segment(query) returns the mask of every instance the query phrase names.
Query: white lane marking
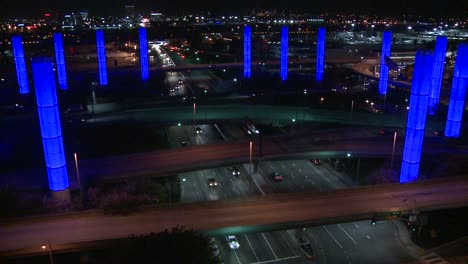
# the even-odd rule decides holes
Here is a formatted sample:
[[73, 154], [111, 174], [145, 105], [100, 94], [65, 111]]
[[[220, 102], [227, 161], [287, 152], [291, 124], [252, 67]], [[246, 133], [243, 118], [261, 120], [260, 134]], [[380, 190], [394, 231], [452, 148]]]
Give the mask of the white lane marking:
[[275, 259], [279, 259], [278, 258], [271, 246], [265, 236], [263, 232], [262, 235], [267, 244], [272, 252], [275, 258]]
[[356, 244], [358, 243], [350, 236], [350, 235], [339, 223], [338, 225], [345, 234]]
[[336, 239], [324, 226], [321, 227], [330, 235], [337, 245], [341, 248], [343, 248], [343, 247]]
[[299, 258], [299, 256], [292, 256], [288, 257], [278, 259], [265, 261], [259, 262], [248, 263], [251, 264], [262, 264], [275, 262], [279, 262], [285, 260], [297, 258]]
[[368, 236], [365, 236], [370, 240], [372, 239]]
[[236, 252], [236, 250], [233, 250], [237, 260], [239, 264], [241, 264], [240, 260]]
[[360, 229], [360, 227], [356, 224], [354, 224], [356, 228]]
[[252, 250], [255, 257], [257, 261], [258, 264], [259, 260], [255, 252], [255, 251], [252, 246], [251, 243], [246, 234], [243, 235], [246, 237], [246, 238], [250, 247]]

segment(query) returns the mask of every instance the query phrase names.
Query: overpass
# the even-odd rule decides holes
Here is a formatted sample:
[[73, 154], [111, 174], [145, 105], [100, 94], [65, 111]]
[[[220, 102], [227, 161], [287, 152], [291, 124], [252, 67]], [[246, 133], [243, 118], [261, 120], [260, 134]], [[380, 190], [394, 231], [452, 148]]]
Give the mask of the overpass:
[[[47, 254], [40, 247], [50, 242], [54, 251], [74, 250], [87, 247], [92, 242], [158, 232], [178, 226], [221, 234], [243, 233], [267, 228], [274, 229], [296, 228], [311, 225], [335, 223], [369, 219], [377, 214], [384, 213], [409, 214], [414, 209], [421, 211], [468, 206], [468, 177], [460, 177], [418, 182], [403, 185], [395, 184], [362, 187], [328, 192], [281, 194], [264, 197], [241, 200], [208, 202], [192, 204], [181, 204], [170, 207], [163, 206], [149, 209], [129, 216], [107, 216], [98, 210], [60, 215], [52, 215], [6, 220], [0, 222], [0, 255], [9, 256], [31, 254]], [[415, 201], [411, 206], [405, 201]]]

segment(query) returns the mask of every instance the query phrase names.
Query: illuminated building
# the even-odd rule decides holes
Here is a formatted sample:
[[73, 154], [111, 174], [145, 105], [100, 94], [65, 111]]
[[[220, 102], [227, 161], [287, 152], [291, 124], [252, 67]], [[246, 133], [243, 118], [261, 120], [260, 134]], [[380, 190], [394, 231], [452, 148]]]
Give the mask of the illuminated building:
[[100, 85], [107, 85], [108, 81], [107, 79], [106, 58], [105, 45], [104, 38], [104, 34], [103, 30], [97, 30], [96, 32], [97, 46], [98, 64], [99, 68], [99, 75]]
[[325, 45], [325, 28], [321, 27], [318, 31], [317, 45], [316, 68], [316, 81], [320, 82], [321, 81], [323, 80], [324, 70], [324, 55], [325, 49], [324, 51]]
[[387, 90], [388, 78], [389, 72], [389, 68], [385, 63], [385, 56], [386, 56], [390, 57], [391, 53], [391, 49], [392, 33], [389, 31], [384, 31], [383, 36], [382, 46], [381, 57], [380, 65], [379, 86], [379, 94], [384, 95], [386, 94]]
[[447, 41], [448, 41], [446, 36], [437, 36], [434, 54], [434, 58], [432, 70], [430, 91], [429, 108], [429, 114], [432, 115], [434, 114], [436, 109], [439, 102], [440, 92], [443, 76], [445, 57], [446, 53]]
[[61, 191], [67, 189], [69, 185], [63, 144], [60, 119], [58, 107], [56, 90], [53, 67], [52, 58], [34, 58], [32, 61], [32, 68], [36, 97], [44, 151], [50, 190], [55, 191]]
[[282, 26], [281, 35], [281, 61], [280, 70], [281, 78], [283, 81], [287, 79], [288, 69], [288, 27], [286, 26]]
[[139, 30], [139, 34], [140, 54], [141, 76], [142, 80], [144, 81], [148, 79], [149, 78], [148, 65], [148, 53], [147, 40], [146, 29], [144, 28], [140, 28]]
[[459, 44], [453, 78], [451, 93], [447, 117], [445, 132], [445, 136], [448, 137], [458, 138], [459, 136], [462, 117], [464, 109], [467, 85], [468, 85], [468, 44], [464, 43], [463, 44]]
[[54, 36], [54, 41], [55, 51], [56, 61], [58, 76], [59, 85], [60, 89], [65, 90], [67, 89], [67, 80], [65, 62], [64, 50], [63, 45], [62, 34], [60, 33], [54, 33], [53, 38]]
[[12, 40], [13, 50], [14, 56], [18, 82], [20, 89], [20, 94], [25, 94], [29, 93], [29, 87], [26, 68], [24, 53], [23, 47], [22, 40], [21, 36], [16, 35], [12, 37]]
[[246, 78], [250, 78], [251, 74], [251, 27], [247, 25], [244, 28], [244, 77]]
[[416, 53], [414, 70], [411, 90], [410, 103], [408, 115], [405, 142], [403, 153], [403, 158], [400, 177], [400, 183], [405, 183], [417, 180], [423, 140], [429, 96], [431, 73], [433, 60], [433, 56], [432, 52], [423, 51], [419, 51]]

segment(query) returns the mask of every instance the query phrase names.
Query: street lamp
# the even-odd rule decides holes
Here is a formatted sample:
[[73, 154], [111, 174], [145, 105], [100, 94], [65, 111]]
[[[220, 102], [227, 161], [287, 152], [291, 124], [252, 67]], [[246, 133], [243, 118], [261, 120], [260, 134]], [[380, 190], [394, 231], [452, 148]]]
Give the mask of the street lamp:
[[41, 248], [43, 250], [49, 249], [48, 250], [50, 259], [50, 263], [52, 264], [54, 263], [52, 253], [52, 248], [50, 243], [49, 241], [46, 245], [42, 245]]
[[390, 170], [392, 170], [394, 157], [395, 149], [397, 135], [397, 131], [394, 131], [393, 143], [392, 154], [390, 168]]
[[250, 141], [249, 145], [250, 157], [249, 155], [250, 169], [250, 177], [252, 177], [252, 157], [253, 143], [254, 142]]
[[196, 122], [196, 104], [194, 101], [193, 106], [193, 124], [195, 130]]

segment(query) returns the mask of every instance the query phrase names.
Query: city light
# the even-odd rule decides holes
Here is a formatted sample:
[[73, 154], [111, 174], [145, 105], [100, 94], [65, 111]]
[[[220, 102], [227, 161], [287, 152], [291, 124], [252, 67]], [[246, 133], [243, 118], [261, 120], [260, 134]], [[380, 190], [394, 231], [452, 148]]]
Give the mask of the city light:
[[251, 27], [247, 25], [244, 28], [244, 77], [246, 78], [250, 78], [251, 74]]
[[53, 34], [55, 50], [56, 61], [58, 76], [58, 80], [60, 89], [65, 90], [67, 89], [67, 78], [66, 73], [65, 58], [63, 45], [62, 34], [57, 32]]
[[13, 50], [14, 56], [18, 82], [20, 89], [20, 94], [25, 94], [29, 93], [29, 87], [26, 68], [24, 53], [23, 47], [22, 40], [21, 36], [16, 35], [12, 37], [12, 40]]
[[106, 85], [108, 84], [107, 75], [106, 54], [105, 47], [104, 34], [103, 30], [97, 30], [96, 32], [97, 48], [98, 61], [99, 69], [99, 75], [100, 85]]
[[281, 33], [281, 63], [280, 70], [281, 78], [284, 82], [287, 78], [288, 72], [288, 27], [286, 26], [282, 26]]
[[445, 132], [446, 137], [458, 138], [459, 136], [463, 113], [464, 109], [467, 85], [468, 85], [468, 44], [464, 43], [463, 44], [459, 44], [453, 78], [451, 93], [447, 118]]
[[403, 159], [401, 167], [400, 179], [400, 183], [405, 183], [417, 180], [423, 140], [426, 120], [427, 108], [429, 97], [430, 81], [433, 58], [432, 52], [422, 51], [418, 51], [416, 55], [411, 92], [410, 105], [408, 115], [405, 143], [403, 153]]
[[317, 44], [316, 73], [316, 81], [319, 82], [323, 80], [324, 70], [324, 55], [325, 49], [324, 51], [325, 45], [325, 28], [321, 27], [318, 31]]
[[52, 58], [34, 58], [32, 61], [32, 69], [40, 124], [45, 157], [50, 190], [55, 191], [60, 191], [68, 188], [69, 184], [63, 144], [61, 126], [57, 100], [55, 81], [54, 76]]
[[392, 32], [388, 31], [384, 31], [383, 36], [381, 55], [380, 61], [380, 65], [379, 86], [379, 94], [382, 95], [386, 94], [387, 90], [388, 76], [389, 72], [389, 68], [385, 63], [385, 56], [391, 57], [391, 54]]
[[149, 78], [148, 65], [148, 56], [147, 39], [146, 28], [140, 28], [139, 30], [139, 34], [140, 54], [140, 59], [141, 73], [141, 77], [143, 81], [147, 80]]
[[430, 115], [434, 115], [436, 109], [439, 102], [440, 91], [443, 77], [444, 66], [445, 60], [446, 50], [448, 39], [446, 36], [437, 36], [434, 54], [432, 70], [429, 99], [429, 108], [428, 110]]

